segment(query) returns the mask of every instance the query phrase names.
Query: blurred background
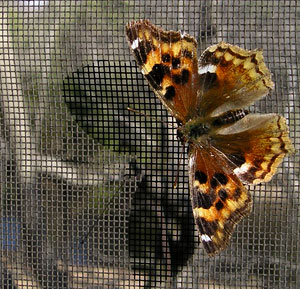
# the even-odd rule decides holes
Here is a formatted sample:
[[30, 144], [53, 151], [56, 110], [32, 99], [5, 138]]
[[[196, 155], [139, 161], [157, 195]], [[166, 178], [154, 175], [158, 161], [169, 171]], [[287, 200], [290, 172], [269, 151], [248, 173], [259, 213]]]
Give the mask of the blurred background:
[[[285, 159], [270, 183], [248, 187], [253, 197], [253, 213], [238, 225], [227, 250], [210, 259], [199, 242], [195, 227], [189, 199], [186, 151], [177, 140], [176, 125], [144, 80], [129, 50], [124, 31], [126, 23], [134, 19], [148, 19], [165, 29], [185, 31], [197, 39], [199, 56], [205, 48], [222, 40], [248, 49], [263, 48], [265, 61], [272, 73], [275, 88], [270, 95], [250, 107], [250, 111], [279, 113], [287, 118], [293, 143], [298, 152], [300, 147], [300, 100], [299, 96], [300, 6], [299, 1], [179, 0], [168, 1], [162, 0], [111, 0], [83, 1], [0, 1], [0, 8], [0, 180], [0, 288], [218, 288], [300, 288], [300, 226], [299, 153]], [[146, 117], [127, 111], [128, 106], [150, 116]]]

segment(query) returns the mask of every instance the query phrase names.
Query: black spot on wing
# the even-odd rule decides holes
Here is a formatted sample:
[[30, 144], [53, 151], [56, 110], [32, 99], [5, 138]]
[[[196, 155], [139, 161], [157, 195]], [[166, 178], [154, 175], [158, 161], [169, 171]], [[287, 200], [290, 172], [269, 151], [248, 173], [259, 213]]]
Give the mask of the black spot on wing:
[[174, 74], [172, 77], [175, 83], [178, 84], [184, 85], [185, 84], [189, 81], [189, 76], [190, 74], [188, 70], [184, 69], [183, 69], [181, 73], [182, 74]]
[[227, 199], [228, 195], [225, 189], [220, 189], [218, 193], [221, 200], [224, 201]]
[[170, 72], [169, 67], [165, 65], [161, 64], [155, 64], [152, 69], [149, 73], [145, 75], [146, 78], [153, 87], [153, 88], [157, 90], [161, 90], [161, 86], [160, 86], [165, 75], [169, 74]]
[[219, 185], [226, 185], [228, 181], [227, 177], [224, 174], [220, 173], [215, 173], [211, 179], [210, 184], [211, 182], [211, 187], [214, 189], [215, 188]]
[[179, 68], [180, 66], [180, 58], [172, 58], [172, 68], [175, 69]]
[[170, 62], [171, 59], [170, 54], [166, 53], [167, 54], [163, 54], [162, 57], [162, 62], [166, 63]]
[[223, 202], [220, 200], [215, 204], [215, 206], [218, 211], [222, 209], [224, 206]]
[[195, 180], [199, 181], [200, 184], [205, 184], [207, 181], [207, 176], [204, 172], [200, 171], [196, 171], [195, 174]]
[[210, 182], [211, 184], [212, 189], [215, 189], [218, 185], [218, 183], [216, 179], [212, 178]]
[[164, 96], [166, 99], [170, 101], [175, 97], [176, 93], [174, 86], [169, 86], [166, 88], [166, 92]]

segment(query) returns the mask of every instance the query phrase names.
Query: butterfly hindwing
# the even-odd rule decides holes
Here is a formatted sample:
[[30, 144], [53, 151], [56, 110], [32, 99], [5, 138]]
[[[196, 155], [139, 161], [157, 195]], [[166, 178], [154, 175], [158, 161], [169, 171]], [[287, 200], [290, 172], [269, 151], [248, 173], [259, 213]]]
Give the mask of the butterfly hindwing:
[[212, 145], [221, 151], [227, 156], [229, 164], [232, 164], [233, 172], [244, 182], [252, 184], [256, 184], [270, 181], [286, 154], [291, 154], [294, 150], [288, 135], [288, 128], [284, 117], [274, 114], [249, 114], [232, 125], [220, 130], [212, 139]]
[[[193, 212], [196, 225], [199, 231], [199, 237], [209, 255], [214, 255], [227, 246], [235, 226], [242, 218], [250, 213], [252, 201], [250, 195], [227, 163], [223, 156], [211, 147], [200, 148], [196, 146], [191, 149], [189, 160], [189, 178], [190, 190]], [[212, 163], [211, 159], [215, 160]]]
[[145, 77], [158, 97], [175, 118], [184, 124], [188, 118], [195, 114], [195, 108], [197, 93], [199, 89], [198, 73], [197, 44], [196, 40], [192, 37], [188, 35], [173, 31], [165, 31], [155, 26], [146, 20], [130, 22], [126, 27], [126, 34], [133, 53]]

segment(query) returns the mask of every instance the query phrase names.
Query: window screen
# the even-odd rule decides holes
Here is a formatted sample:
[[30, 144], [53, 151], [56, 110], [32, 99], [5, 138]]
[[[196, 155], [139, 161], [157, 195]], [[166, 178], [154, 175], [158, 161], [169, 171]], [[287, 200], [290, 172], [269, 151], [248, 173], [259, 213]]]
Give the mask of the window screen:
[[[299, 150], [300, 129], [299, 106], [299, 21], [300, 9], [298, 1], [172, 0], [35, 1], [14, 1], [0, 2], [0, 83], [1, 87], [0, 134], [0, 202], [0, 288], [269, 288], [300, 288], [300, 229], [299, 154], [285, 158], [271, 182], [247, 187], [253, 198], [252, 214], [239, 223], [226, 250], [215, 257], [208, 257], [201, 244], [195, 227], [189, 194], [186, 150], [177, 139], [176, 123], [150, 89], [131, 54], [125, 36], [125, 25], [133, 19], [147, 19], [166, 30], [184, 31], [195, 37], [198, 43], [198, 55], [206, 48], [223, 40], [248, 49], [263, 48], [265, 61], [272, 73], [275, 89], [266, 97], [250, 107], [251, 111], [263, 113], [274, 112], [287, 118], [293, 145]], [[128, 111], [128, 106], [138, 112]]]

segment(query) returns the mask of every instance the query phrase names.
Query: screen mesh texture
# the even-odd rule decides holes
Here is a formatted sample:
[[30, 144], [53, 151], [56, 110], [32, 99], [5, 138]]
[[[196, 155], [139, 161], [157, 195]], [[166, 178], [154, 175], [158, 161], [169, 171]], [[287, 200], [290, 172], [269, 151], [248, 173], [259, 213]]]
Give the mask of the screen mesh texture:
[[[300, 288], [300, 225], [299, 154], [285, 158], [272, 182], [247, 187], [253, 198], [253, 212], [237, 226], [227, 249], [215, 257], [208, 257], [201, 244], [194, 223], [189, 194], [186, 150], [177, 139], [176, 124], [149, 87], [131, 55], [125, 36], [125, 26], [130, 20], [147, 19], [166, 30], [184, 31], [195, 37], [198, 43], [198, 55], [206, 48], [223, 40], [247, 49], [263, 49], [265, 62], [272, 73], [275, 89], [266, 97], [250, 107], [250, 111], [264, 113], [273, 112], [282, 115], [287, 119], [293, 144], [298, 152], [300, 147], [299, 47], [300, 7], [298, 1], [182, 0], [167, 1], [163, 0], [43, 1], [0, 1], [0, 78], [1, 82], [0, 141], [0, 202], [0, 288], [154, 288]], [[139, 112], [127, 111], [128, 106]]]

